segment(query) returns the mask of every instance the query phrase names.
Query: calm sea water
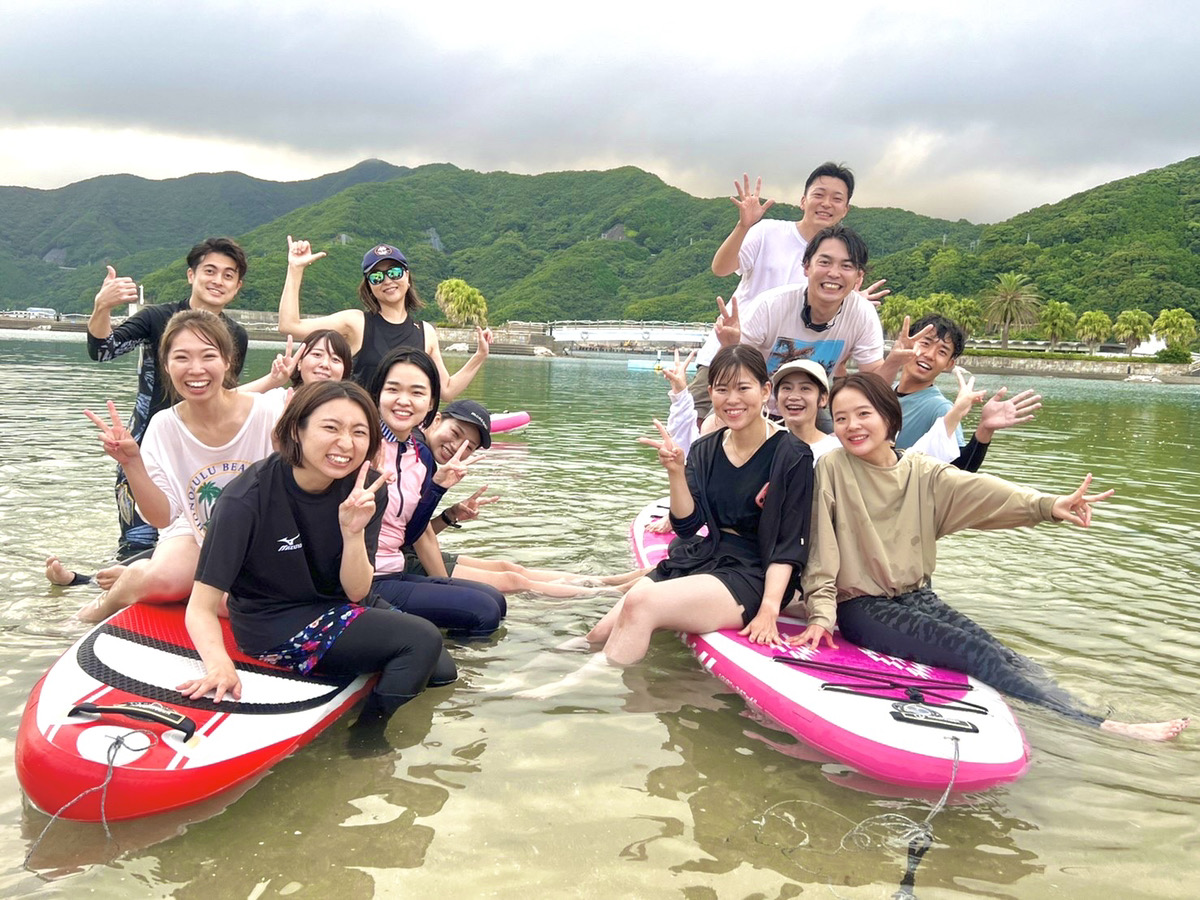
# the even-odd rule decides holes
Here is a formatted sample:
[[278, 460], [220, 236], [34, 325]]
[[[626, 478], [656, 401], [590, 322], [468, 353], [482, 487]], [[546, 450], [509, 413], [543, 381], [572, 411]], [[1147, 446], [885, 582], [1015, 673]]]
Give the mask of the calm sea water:
[[[35, 681], [80, 632], [65, 621], [94, 588], [51, 589], [40, 572], [49, 551], [84, 569], [101, 562], [116, 542], [111, 470], [80, 411], [111, 398], [127, 413], [133, 391], [133, 361], [91, 364], [80, 344], [5, 340], [0, 342], [0, 666], [0, 895], [49, 897], [529, 897], [890, 897], [904, 869], [904, 853], [879, 839], [862, 848], [843, 840], [857, 822], [889, 812], [923, 821], [933, 800], [860, 781], [835, 764], [817, 761], [698, 666], [675, 636], [660, 635], [643, 664], [584, 683], [548, 700], [517, 696], [575, 669], [581, 657], [550, 648], [587, 630], [613, 601], [514, 596], [506, 626], [491, 642], [452, 646], [463, 677], [455, 687], [428, 692], [403, 709], [391, 726], [396, 755], [367, 761], [348, 758], [342, 726], [334, 726], [239, 797], [187, 814], [114, 826], [110, 843], [99, 825], [56, 823], [26, 869], [21, 862], [49, 819], [23, 802], [15, 777], [12, 751], [22, 706]], [[985, 470], [1048, 490], [1069, 491], [1087, 470], [1119, 492], [1088, 531], [1058, 527], [953, 536], [942, 542], [937, 584], [943, 595], [1018, 648], [1042, 661], [1079, 697], [1116, 717], [1153, 720], [1200, 711], [1197, 502], [1200, 497], [1200, 387], [1042, 379], [1028, 382], [1047, 398], [1036, 423], [998, 437]], [[1035, 754], [1030, 772], [1014, 784], [955, 800], [934, 819], [935, 842], [918, 871], [918, 897], [1190, 897], [1200, 865], [1200, 727], [1170, 746], [1136, 744], [1072, 725], [1041, 709], [1017, 707]], [[615, 361], [492, 359], [469, 392], [494, 410], [528, 409], [534, 422], [524, 433], [497, 442], [454, 497], [486, 480], [504, 499], [446, 543], [462, 552], [598, 574], [629, 568], [628, 522], [642, 503], [665, 492], [663, 471], [635, 440], [667, 406], [663, 379]], [[252, 350], [248, 372], [264, 372], [272, 351]]]

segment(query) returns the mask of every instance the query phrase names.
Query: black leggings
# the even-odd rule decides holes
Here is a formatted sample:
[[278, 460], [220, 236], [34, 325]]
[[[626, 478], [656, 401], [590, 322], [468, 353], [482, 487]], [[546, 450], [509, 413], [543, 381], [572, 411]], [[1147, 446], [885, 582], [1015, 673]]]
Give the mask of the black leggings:
[[492, 586], [465, 579], [436, 577], [408, 574], [376, 576], [372, 589], [396, 609], [428, 620], [439, 628], [446, 628], [453, 634], [474, 638], [488, 637], [497, 629], [507, 610], [504, 594]]
[[386, 718], [428, 686], [438, 686], [453, 683], [457, 677], [455, 664], [444, 648], [441, 634], [432, 624], [421, 618], [396, 611], [376, 599], [372, 605], [351, 622], [322, 656], [312, 672], [318, 675], [347, 676], [379, 672], [380, 677], [368, 702], [379, 717]]
[[968, 674], [1004, 693], [1051, 709], [1069, 718], [1097, 727], [1104, 718], [1083, 711], [1066, 691], [1059, 687], [1038, 664], [1007, 647], [976, 623], [945, 603], [930, 589], [925, 588], [892, 597], [863, 596], [839, 603], [837, 617], [839, 630], [847, 640], [865, 648], [928, 665], [943, 667]]

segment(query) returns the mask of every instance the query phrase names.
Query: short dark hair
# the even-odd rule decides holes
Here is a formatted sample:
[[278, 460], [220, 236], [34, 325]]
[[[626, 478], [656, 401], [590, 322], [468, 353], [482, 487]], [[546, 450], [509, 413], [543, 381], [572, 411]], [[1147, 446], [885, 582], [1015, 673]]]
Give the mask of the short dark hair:
[[846, 389], [855, 389], [861, 392], [885, 421], [888, 431], [888, 439], [894, 441], [902, 426], [902, 409], [897, 395], [882, 377], [874, 373], [859, 373], [849, 374], [835, 383], [831, 391], [829, 405], [831, 412], [838, 395]]
[[229, 257], [234, 260], [239, 273], [239, 280], [244, 280], [248, 267], [246, 254], [239, 244], [230, 238], [220, 237], [207, 239], [195, 245], [189, 252], [187, 258], [188, 269], [195, 270], [209, 253], [218, 253]]
[[276, 424], [273, 435], [283, 461], [295, 469], [303, 465], [303, 451], [299, 433], [320, 406], [337, 399], [349, 399], [361, 408], [366, 416], [370, 435], [366, 459], [373, 460], [377, 453], [381, 440], [380, 418], [377, 406], [360, 386], [351, 381], [335, 381], [329, 380], [304, 385], [296, 390]]
[[868, 251], [865, 242], [855, 231], [840, 224], [824, 228], [818, 232], [806, 246], [802, 259], [803, 264], [807, 266], [818, 251], [821, 244], [828, 239], [836, 239], [843, 243], [852, 262], [859, 271], [865, 270], [868, 259]]
[[330, 351], [342, 361], [344, 366], [342, 380], [351, 379], [353, 364], [353, 354], [346, 338], [339, 332], [333, 329], [320, 329], [309, 334], [304, 343], [306, 347], [299, 356], [291, 377], [291, 384], [295, 387], [299, 387], [302, 383], [302, 378], [299, 366], [299, 362], [307, 356], [321, 342], [327, 343]]
[[930, 325], [934, 326], [937, 338], [952, 344], [952, 358], [957, 359], [964, 352], [966, 337], [966, 331], [962, 326], [947, 317], [937, 314], [931, 314], [918, 319], [911, 327], [910, 334], [916, 334]]
[[170, 350], [175, 338], [184, 330], [191, 331], [205, 343], [215, 348], [228, 366], [222, 381], [222, 387], [228, 390], [237, 388], [238, 354], [228, 327], [218, 316], [208, 311], [188, 308], [177, 312], [171, 316], [160, 338], [158, 348], [158, 361], [159, 371], [164, 379], [166, 394], [173, 402], [181, 399], [171, 380], [167, 375]]
[[840, 179], [845, 183], [847, 190], [847, 201], [852, 198], [855, 185], [853, 173], [843, 165], [829, 161], [822, 164], [812, 171], [805, 184], [804, 194], [806, 194], [813, 183], [820, 177], [828, 177]]
[[708, 369], [708, 384], [710, 388], [732, 378], [738, 369], [745, 368], [759, 384], [765, 384], [770, 380], [765, 361], [761, 353], [750, 345], [739, 344], [731, 347], [723, 347], [714, 357]]
[[401, 363], [411, 364], [422, 370], [429, 378], [431, 389], [431, 408], [420, 426], [427, 427], [432, 423], [439, 409], [441, 385], [440, 375], [435, 364], [430, 356], [422, 350], [409, 347], [400, 347], [392, 350], [383, 358], [375, 372], [370, 389], [370, 394], [378, 405], [390, 369], [395, 365]]

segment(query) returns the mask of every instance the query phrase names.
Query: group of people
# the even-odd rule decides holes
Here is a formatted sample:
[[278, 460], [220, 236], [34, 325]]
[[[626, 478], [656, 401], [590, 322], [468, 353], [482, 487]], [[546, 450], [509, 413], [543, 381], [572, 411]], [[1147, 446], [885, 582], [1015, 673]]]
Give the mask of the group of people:
[[[785, 606], [800, 603], [809, 625], [795, 640], [816, 647], [846, 638], [874, 650], [967, 672], [1003, 690], [1114, 732], [1146, 739], [1171, 739], [1188, 724], [1185, 718], [1143, 725], [1115, 722], [1087, 713], [1042, 670], [941, 601], [931, 589], [937, 538], [964, 528], [999, 528], [1061, 520], [1087, 527], [1095, 504], [1113, 492], [1089, 493], [1090, 476], [1071, 494], [1050, 497], [977, 472], [994, 432], [1029, 420], [1041, 403], [1033, 392], [987, 397], [955, 366], [966, 337], [957, 324], [936, 315], [904, 327], [887, 355], [874, 303], [887, 294], [881, 281], [860, 292], [867, 261], [865, 242], [842, 224], [855, 184], [849, 170], [827, 162], [807, 179], [800, 222], [767, 221], [759, 184], [737, 183], [738, 223], [712, 259], [715, 275], [742, 274], [738, 287], [719, 315], [693, 382], [686, 382], [690, 357], [667, 368], [672, 412], [656, 438], [645, 438], [667, 471], [671, 514], [659, 527], [676, 531], [668, 557], [654, 569], [589, 580], [567, 573], [443, 553], [437, 536], [495, 500], [482, 489], [437, 513], [439, 502], [466, 475], [472, 453], [491, 445], [489, 413], [476, 401], [457, 399], [487, 359], [490, 333], [480, 328], [475, 353], [455, 374], [446, 370], [434, 328], [416, 317], [421, 305], [404, 253], [385, 243], [365, 253], [358, 293], [362, 307], [311, 319], [300, 316], [303, 272], [325, 255], [290, 237], [278, 327], [289, 341], [266, 377], [238, 386], [247, 335], [224, 311], [246, 276], [246, 255], [230, 239], [205, 240], [188, 255], [189, 300], [141, 310], [113, 329], [111, 310], [136, 298], [136, 284], [109, 269], [89, 322], [88, 353], [100, 361], [142, 347], [137, 401], [127, 425], [110, 402], [107, 419], [89, 412], [105, 451], [119, 463], [120, 561], [94, 575], [104, 592], [79, 612], [84, 621], [99, 621], [131, 603], [188, 600], [186, 620], [206, 673], [178, 687], [187, 696], [240, 697], [240, 679], [222, 641], [219, 617], [227, 616], [239, 649], [272, 664], [320, 674], [381, 673], [354, 727], [376, 743], [393, 712], [426, 687], [451, 683], [457, 676], [438, 629], [471, 638], [493, 633], [506, 613], [506, 592], [528, 590], [569, 597], [615, 587], [624, 595], [586, 636], [608, 662], [625, 665], [642, 659], [654, 631], [738, 628], [756, 642], [780, 642], [777, 620]], [[46, 576], [58, 585], [88, 581], [51, 556]], [[947, 400], [933, 381], [953, 369], [960, 383], [956, 401]], [[975, 404], [983, 404], [978, 428], [964, 444], [959, 423]]]

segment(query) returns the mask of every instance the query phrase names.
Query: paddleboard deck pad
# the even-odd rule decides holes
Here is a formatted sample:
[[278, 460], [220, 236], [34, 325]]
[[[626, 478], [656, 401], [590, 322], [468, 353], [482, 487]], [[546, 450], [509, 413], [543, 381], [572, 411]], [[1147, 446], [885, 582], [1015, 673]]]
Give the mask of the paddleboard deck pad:
[[[924, 789], [942, 790], [953, 780], [955, 791], [977, 791], [1016, 779], [1028, 769], [1030, 748], [1010, 708], [998, 692], [966, 675], [870, 651], [851, 644], [835, 633], [836, 649], [754, 644], [732, 628], [705, 634], [682, 634], [682, 639], [709, 672], [725, 681], [742, 697], [801, 740], [863, 774], [880, 781]], [[631, 526], [631, 540], [638, 565], [654, 565], [666, 555], [671, 536], [645, 532], [645, 525], [667, 514], [668, 502], [665, 498], [645, 506]], [[784, 638], [803, 632], [804, 620], [781, 615], [777, 627]]]
[[[16, 748], [17, 775], [28, 798], [41, 810], [79, 821], [99, 821], [103, 817], [113, 821], [145, 816], [187, 806], [232, 788], [266, 772], [271, 766], [316, 736], [371, 689], [372, 676], [338, 680], [301, 676], [246, 656], [237, 650], [227, 620], [222, 619], [226, 650], [236, 666], [242, 686], [241, 700], [184, 699], [175, 686], [202, 675], [204, 669], [185, 629], [183, 604], [138, 604], [116, 614], [84, 635], [52, 666], [32, 690], [20, 723]], [[80, 794], [107, 781], [107, 789]]]

